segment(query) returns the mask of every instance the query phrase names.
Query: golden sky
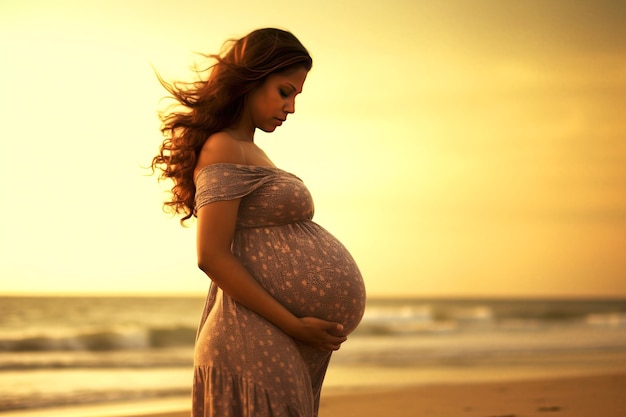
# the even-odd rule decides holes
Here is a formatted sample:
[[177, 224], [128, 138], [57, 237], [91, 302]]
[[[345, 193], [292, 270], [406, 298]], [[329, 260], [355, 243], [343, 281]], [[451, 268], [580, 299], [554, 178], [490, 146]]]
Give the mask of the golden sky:
[[360, 264], [370, 295], [479, 296], [626, 296], [626, 4], [618, 1], [541, 0], [511, 1], [324, 0], [312, 2], [276, 1], [68, 1], [0, 0], [0, 139], [3, 151], [0, 280], [0, 294], [38, 292], [205, 293], [209, 283], [195, 265], [195, 227], [184, 229], [160, 210], [163, 188], [140, 167], [148, 164], [161, 140], [156, 115], [158, 101], [165, 94], [153, 75], [151, 63], [167, 77], [187, 77], [194, 51], [217, 52], [225, 39], [241, 36], [258, 27], [275, 26], [293, 31], [313, 54], [314, 67], [297, 102], [297, 113], [273, 135], [258, 134], [258, 141], [277, 165], [302, 177], [316, 199], [316, 221], [340, 238]]

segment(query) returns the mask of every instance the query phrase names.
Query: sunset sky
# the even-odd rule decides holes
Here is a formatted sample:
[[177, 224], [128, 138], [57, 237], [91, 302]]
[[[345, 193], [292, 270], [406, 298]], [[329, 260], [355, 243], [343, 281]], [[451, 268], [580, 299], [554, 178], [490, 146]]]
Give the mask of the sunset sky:
[[194, 52], [217, 53], [223, 41], [271, 25], [292, 31], [312, 53], [314, 65], [290, 120], [272, 135], [257, 133], [257, 141], [279, 167], [297, 174], [309, 186], [316, 203], [315, 220], [341, 239], [360, 265], [370, 296], [626, 296], [626, 3], [618, 1], [541, 0], [443, 1], [396, 0], [236, 1], [147, 0], [67, 1], [0, 0], [0, 99], [2, 203], [0, 222], [0, 293], [206, 293], [209, 280], [196, 268], [195, 225], [185, 228], [160, 210], [165, 188], [145, 171], [161, 140], [156, 112], [164, 92], [154, 76], [152, 65], [167, 79], [189, 78]]

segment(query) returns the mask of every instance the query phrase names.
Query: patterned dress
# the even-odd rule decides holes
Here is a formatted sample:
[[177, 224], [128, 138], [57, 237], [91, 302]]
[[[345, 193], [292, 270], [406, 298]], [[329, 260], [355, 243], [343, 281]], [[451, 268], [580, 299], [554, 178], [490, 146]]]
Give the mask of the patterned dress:
[[[353, 331], [362, 318], [365, 306], [365, 289], [359, 269], [351, 256], [341, 243], [322, 227], [313, 222], [313, 202], [307, 189], [299, 178], [278, 168], [230, 164], [214, 164], [203, 168], [196, 177], [196, 209], [215, 201], [241, 199], [232, 251], [257, 281], [283, 305], [298, 317], [311, 316], [343, 324], [345, 333]], [[316, 417], [318, 412], [321, 387], [331, 354], [308, 346], [292, 338], [262, 317], [236, 302], [211, 283], [196, 342], [192, 416], [198, 417]]]

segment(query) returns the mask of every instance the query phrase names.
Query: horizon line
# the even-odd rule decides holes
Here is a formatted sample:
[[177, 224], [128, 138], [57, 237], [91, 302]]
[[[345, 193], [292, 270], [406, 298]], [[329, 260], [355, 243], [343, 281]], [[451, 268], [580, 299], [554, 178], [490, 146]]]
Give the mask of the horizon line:
[[[452, 300], [568, 300], [626, 300], [626, 294], [490, 294], [447, 294], [441, 293], [421, 294], [417, 293], [411, 294], [390, 294], [381, 293], [368, 295], [366, 299], [375, 300], [398, 300], [402, 299], [409, 300], [445, 299]], [[22, 297], [45, 298], [63, 297], [70, 298], [113, 298], [117, 297], [124, 298], [199, 298], [206, 297], [206, 292], [168, 292], [164, 291], [156, 292], [118, 291], [88, 292], [72, 292], [40, 291], [36, 292], [16, 291], [0, 294], [0, 298], [18, 298]]]

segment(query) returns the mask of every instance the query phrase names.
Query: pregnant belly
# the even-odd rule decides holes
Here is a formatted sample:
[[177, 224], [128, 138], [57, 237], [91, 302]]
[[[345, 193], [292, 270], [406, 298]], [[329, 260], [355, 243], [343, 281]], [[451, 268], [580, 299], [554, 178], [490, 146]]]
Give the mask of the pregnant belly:
[[324, 229], [312, 222], [306, 222], [271, 228], [249, 229], [239, 232], [235, 240], [234, 251], [255, 278], [282, 304], [298, 317], [311, 316], [341, 323], [346, 334], [352, 332], [360, 322], [365, 308], [365, 288], [359, 269], [351, 255], [340, 242]]

